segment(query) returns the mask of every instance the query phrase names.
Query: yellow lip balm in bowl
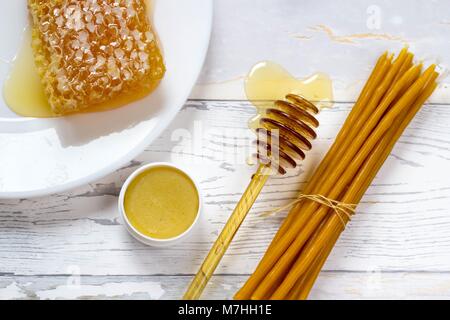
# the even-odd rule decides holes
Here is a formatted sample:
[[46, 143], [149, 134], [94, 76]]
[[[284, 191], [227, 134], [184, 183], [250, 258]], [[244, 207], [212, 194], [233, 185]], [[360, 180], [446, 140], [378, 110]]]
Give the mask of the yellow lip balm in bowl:
[[119, 197], [119, 210], [127, 229], [133, 237], [145, 244], [155, 246], [165, 246], [174, 244], [187, 235], [197, 222], [201, 209], [201, 201], [198, 186], [186, 172], [172, 164], [171, 163], [152, 163], [141, 167], [128, 177], [121, 190]]

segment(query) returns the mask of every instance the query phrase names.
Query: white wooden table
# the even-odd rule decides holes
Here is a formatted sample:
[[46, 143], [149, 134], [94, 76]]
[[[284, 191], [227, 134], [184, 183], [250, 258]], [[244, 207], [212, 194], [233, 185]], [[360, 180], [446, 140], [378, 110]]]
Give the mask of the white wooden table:
[[[299, 77], [318, 71], [326, 72], [333, 78], [337, 101], [332, 109], [321, 113], [319, 136], [301, 171], [287, 178], [270, 180], [232, 244], [203, 297], [229, 299], [253, 270], [284, 216], [265, 218], [260, 213], [283, 204], [294, 198], [326, 151], [350, 109], [377, 56], [387, 49], [397, 51], [407, 42], [414, 53], [426, 62], [438, 61], [444, 70], [450, 61], [450, 1], [380, 1], [216, 0], [214, 28], [208, 57], [202, 74], [188, 102], [165, 133], [133, 162], [101, 180], [70, 192], [37, 199], [0, 200], [0, 298], [16, 299], [95, 298], [172, 299], [180, 298], [244, 189], [254, 169], [246, 164], [244, 155], [251, 135], [247, 129], [247, 121], [254, 111], [243, 95], [242, 80], [249, 68], [258, 61], [268, 59], [281, 63]], [[446, 79], [442, 76], [440, 88], [406, 131], [365, 196], [354, 218], [339, 240], [313, 290], [310, 298], [450, 298], [450, 97]], [[128, 175], [140, 165], [152, 161], [173, 161], [190, 168], [199, 182], [203, 193], [204, 209], [199, 228], [191, 238], [179, 246], [163, 249], [155, 249], [142, 245], [129, 236], [119, 221], [116, 202], [120, 186]]]

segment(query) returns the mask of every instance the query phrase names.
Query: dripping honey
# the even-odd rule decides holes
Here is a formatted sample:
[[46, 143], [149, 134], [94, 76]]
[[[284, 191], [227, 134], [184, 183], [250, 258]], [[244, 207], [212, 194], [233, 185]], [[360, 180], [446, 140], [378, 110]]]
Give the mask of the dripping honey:
[[276, 100], [282, 100], [286, 95], [290, 93], [299, 95], [312, 102], [320, 109], [332, 106], [333, 94], [332, 82], [329, 76], [324, 73], [316, 73], [306, 78], [296, 78], [281, 66], [279, 64], [269, 61], [264, 61], [255, 65], [248, 74], [245, 80], [245, 90], [247, 98], [256, 108], [258, 112], [256, 116], [249, 121], [249, 128], [254, 129], [259, 128], [259, 121], [261, 116], [265, 115], [265, 109], [268, 107], [274, 108], [273, 103]]
[[[286, 141], [280, 145], [278, 139], [287, 139], [280, 136], [274, 140], [274, 136], [268, 138], [264, 133], [258, 130], [264, 127], [263, 122], [272, 121], [280, 123], [285, 126], [285, 130], [291, 131], [294, 136], [288, 137], [288, 141], [292, 139], [297, 140], [295, 133], [296, 132], [305, 137], [314, 138], [305, 131], [304, 126], [299, 126], [296, 121], [281, 117], [279, 112], [274, 111], [286, 112], [283, 108], [283, 101], [291, 95], [299, 96], [314, 104], [313, 109], [329, 107], [332, 105], [333, 95], [332, 84], [330, 79], [325, 73], [317, 73], [303, 79], [297, 79], [282, 67], [274, 62], [265, 61], [257, 64], [252, 68], [245, 80], [245, 89], [248, 100], [256, 107], [257, 113], [249, 122], [249, 128], [255, 132], [258, 138], [257, 147], [260, 160], [268, 157], [273, 159], [269, 162], [279, 163], [282, 167], [295, 167], [296, 158], [301, 157], [302, 152], [296, 151], [292, 154], [292, 148], [285, 146]], [[296, 142], [303, 146], [299, 148], [308, 150], [311, 146], [305, 145], [300, 140]], [[254, 165], [254, 156], [247, 159], [247, 164]], [[273, 150], [279, 150], [280, 147], [283, 152], [278, 156]], [[283, 169], [279, 172], [285, 173], [285, 169]], [[276, 129], [277, 125], [271, 129]], [[261, 148], [261, 143], [265, 146]]]
[[31, 46], [31, 33], [27, 30], [25, 34], [23, 43], [21, 48], [13, 63], [10, 75], [4, 85], [3, 91], [5, 100], [10, 109], [19, 115], [31, 117], [51, 117], [55, 116], [51, 109], [44, 92], [44, 90], [33, 59], [33, 52]]
[[245, 90], [248, 100], [252, 102], [256, 107], [260, 107], [276, 100], [280, 100], [290, 93], [300, 95], [306, 99], [314, 103], [320, 108], [330, 107], [332, 105], [333, 95], [332, 82], [330, 78], [327, 74], [318, 72], [306, 78], [296, 78], [280, 65], [270, 61], [264, 61], [255, 65], [250, 71], [245, 80]]

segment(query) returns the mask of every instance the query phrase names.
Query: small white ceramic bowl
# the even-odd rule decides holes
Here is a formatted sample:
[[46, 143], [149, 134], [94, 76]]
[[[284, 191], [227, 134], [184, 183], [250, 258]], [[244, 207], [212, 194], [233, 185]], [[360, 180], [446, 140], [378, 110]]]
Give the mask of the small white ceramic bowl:
[[[151, 246], [160, 247], [173, 245], [179, 242], [190, 234], [197, 223], [201, 212], [201, 198], [198, 185], [192, 177], [192, 176], [178, 166], [170, 163], [162, 162], [154, 162], [140, 167], [129, 176], [122, 187], [119, 197], [118, 204], [119, 211], [125, 226], [128, 231], [134, 238], [143, 243]], [[193, 183], [197, 191], [198, 197], [199, 208], [195, 219], [189, 228], [181, 234], [172, 238], [163, 239], [153, 238], [143, 234], [136, 229], [130, 222], [125, 212], [124, 203], [125, 194], [130, 183], [141, 173], [147, 170], [156, 167], [168, 167], [176, 169], [184, 173]]]

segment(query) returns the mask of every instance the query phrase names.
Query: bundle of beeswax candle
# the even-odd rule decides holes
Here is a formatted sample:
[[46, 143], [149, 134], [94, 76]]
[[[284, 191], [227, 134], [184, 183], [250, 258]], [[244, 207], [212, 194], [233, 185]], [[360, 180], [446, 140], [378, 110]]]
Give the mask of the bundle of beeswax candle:
[[[306, 195], [314, 195], [356, 207], [359, 202], [404, 130], [436, 87], [437, 73], [433, 64], [422, 72], [422, 64], [413, 65], [413, 56], [405, 47], [396, 58], [386, 52], [379, 59], [351, 112], [347, 118], [334, 143], [318, 167], [302, 193]], [[348, 214], [341, 214], [334, 208], [312, 198], [307, 198], [299, 202], [292, 208], [253, 274], [235, 296], [236, 299], [306, 299], [321, 269], [354, 210], [349, 210]]]

